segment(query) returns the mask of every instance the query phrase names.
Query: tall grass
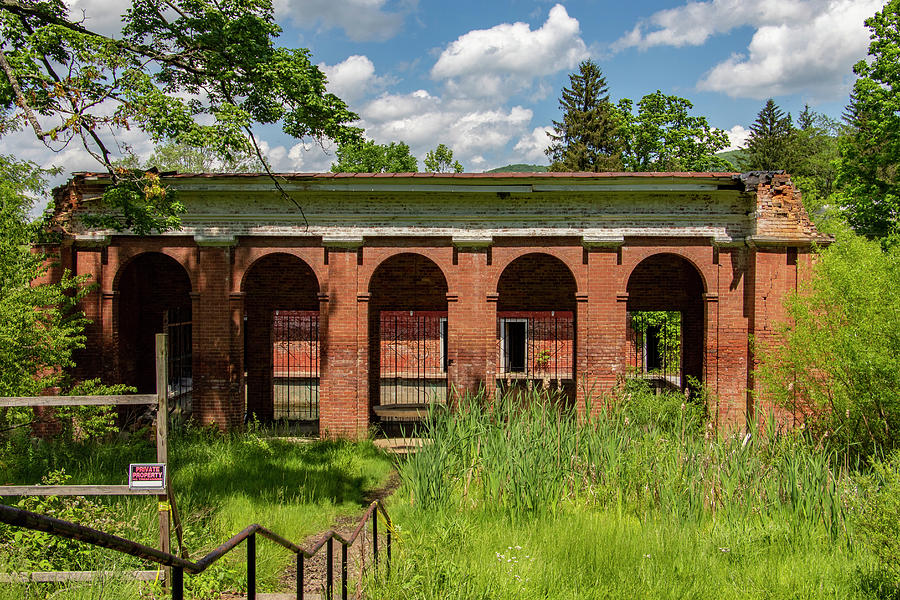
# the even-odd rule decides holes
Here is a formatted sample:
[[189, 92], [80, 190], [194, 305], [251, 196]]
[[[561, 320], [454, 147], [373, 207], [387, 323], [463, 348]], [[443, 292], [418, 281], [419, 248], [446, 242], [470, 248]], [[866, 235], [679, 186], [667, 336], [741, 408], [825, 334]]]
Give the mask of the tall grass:
[[465, 396], [454, 413], [433, 412], [424, 427], [431, 442], [410, 458], [400, 472], [410, 503], [427, 509], [446, 507], [478, 508], [516, 518], [537, 513], [554, 513], [568, 506], [587, 506], [642, 516], [667, 514], [678, 521], [700, 524], [719, 515], [748, 522], [784, 520], [799, 530], [811, 523], [819, 524], [834, 538], [849, 532], [843, 499], [849, 480], [833, 454], [808, 444], [800, 433], [770, 432], [755, 437], [727, 436], [704, 424], [704, 409], [676, 392], [659, 396], [638, 384], [623, 396], [582, 418], [560, 398], [535, 391], [509, 394], [488, 402], [481, 396]]

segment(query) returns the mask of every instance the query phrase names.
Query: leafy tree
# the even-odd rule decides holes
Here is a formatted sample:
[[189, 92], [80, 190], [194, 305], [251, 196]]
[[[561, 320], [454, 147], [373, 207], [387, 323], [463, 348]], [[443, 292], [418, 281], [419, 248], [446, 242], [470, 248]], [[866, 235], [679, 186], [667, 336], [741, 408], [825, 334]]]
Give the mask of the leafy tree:
[[643, 96], [638, 103], [635, 115], [631, 99], [622, 99], [617, 106], [624, 120], [622, 161], [627, 171], [720, 171], [734, 169], [728, 161], [715, 154], [728, 146], [728, 137], [724, 131], [710, 126], [705, 117], [689, 115], [689, 110], [693, 108], [692, 103], [686, 99], [657, 92]]
[[786, 116], [770, 97], [759, 113], [755, 121], [750, 128], [750, 134], [745, 147], [745, 162], [741, 165], [744, 170], [760, 170], [764, 171], [779, 170], [791, 170], [792, 165], [793, 135], [793, 128], [790, 115]]
[[837, 241], [817, 256], [811, 277], [804, 277], [801, 289], [787, 301], [789, 321], [779, 329], [779, 339], [760, 352], [762, 365], [758, 372], [764, 394], [783, 406], [802, 415], [809, 428], [820, 437], [835, 441], [851, 453], [866, 455], [884, 452], [900, 447], [900, 371], [897, 367], [897, 357], [900, 353], [900, 289], [900, 247], [883, 251], [879, 244], [855, 234], [845, 225], [836, 230]]
[[0, 110], [21, 125], [28, 125], [47, 146], [57, 151], [74, 142], [80, 144], [106, 169], [115, 185], [104, 197], [111, 210], [99, 213], [94, 224], [129, 229], [139, 234], [175, 226], [180, 206], [163, 188], [140, 173], [115, 168], [114, 133], [121, 128], [138, 127], [156, 142], [169, 141], [197, 148], [205, 147], [227, 159], [249, 151], [263, 157], [253, 131], [254, 125], [281, 123], [284, 132], [296, 138], [333, 139], [340, 144], [359, 139], [359, 130], [347, 125], [357, 118], [338, 97], [326, 92], [324, 75], [310, 60], [309, 50], [274, 46], [281, 29], [274, 23], [271, 0], [135, 0], [123, 18], [122, 37], [112, 38], [90, 30], [68, 18], [68, 8], [62, 0], [0, 0]]
[[606, 80], [597, 64], [589, 60], [581, 62], [578, 74], [570, 74], [570, 87], [563, 89], [559, 103], [563, 116], [561, 121], [553, 121], [554, 132], [548, 134], [552, 142], [546, 153], [551, 161], [550, 170], [560, 172], [577, 172], [582, 171], [597, 172], [622, 170], [621, 153], [620, 116], [610, 101]]
[[83, 279], [64, 274], [59, 283], [41, 282], [48, 269], [45, 255], [30, 250], [39, 224], [28, 221], [28, 212], [33, 203], [29, 196], [44, 191], [45, 173], [33, 164], [18, 162], [8, 156], [0, 156], [0, 396], [37, 395], [44, 389], [58, 384], [62, 376], [61, 369], [72, 365], [72, 352], [84, 346], [83, 328], [86, 322], [82, 314], [74, 308], [84, 292]]
[[441, 143], [433, 150], [428, 152], [423, 162], [425, 166], [426, 172], [435, 172], [439, 173], [450, 172], [460, 173], [463, 172], [463, 166], [457, 161], [453, 161], [453, 151], [445, 145]]
[[147, 169], [155, 168], [161, 171], [176, 171], [184, 173], [207, 173], [211, 172], [232, 173], [261, 172], [264, 168], [261, 160], [255, 155], [248, 151], [231, 153], [224, 157], [217, 156], [210, 146], [192, 146], [180, 143], [172, 142], [156, 146], [152, 154], [143, 165]]
[[857, 231], [871, 237], [883, 237], [898, 231], [898, 218], [900, 214], [900, 70], [897, 65], [900, 52], [900, 0], [890, 0], [882, 10], [866, 21], [866, 25], [871, 31], [871, 41], [868, 52], [870, 59], [860, 61], [852, 68], [858, 77], [854, 84], [847, 115], [852, 132], [840, 143], [839, 183], [843, 185], [842, 201], [849, 221]]
[[839, 122], [825, 115], [813, 111], [807, 105], [798, 117], [797, 128], [793, 130], [790, 155], [794, 158], [789, 168], [795, 183], [802, 192], [805, 206], [811, 212], [818, 210], [823, 202], [834, 192], [837, 175], [838, 145], [841, 127]]
[[373, 140], [368, 140], [360, 144], [347, 144], [340, 146], [337, 152], [337, 162], [332, 164], [331, 171], [350, 173], [360, 172], [375, 173], [391, 173], [418, 172], [418, 160], [410, 154], [409, 146], [402, 142], [392, 142], [387, 145], [376, 144]]

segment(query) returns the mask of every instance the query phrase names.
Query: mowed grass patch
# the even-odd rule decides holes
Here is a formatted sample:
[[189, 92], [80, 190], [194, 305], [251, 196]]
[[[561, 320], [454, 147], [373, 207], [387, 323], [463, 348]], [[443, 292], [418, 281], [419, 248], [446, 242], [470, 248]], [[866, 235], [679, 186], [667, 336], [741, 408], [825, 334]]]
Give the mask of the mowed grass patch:
[[[191, 427], [170, 436], [170, 478], [183, 524], [185, 546], [193, 559], [199, 558], [250, 524], [256, 522], [298, 544], [310, 535], [328, 528], [340, 516], [359, 513], [371, 493], [386, 483], [393, 467], [390, 458], [369, 442], [270, 439], [266, 430], [252, 425], [247, 431], [230, 433]], [[34, 483], [44, 467], [64, 471], [69, 483], [127, 483], [127, 463], [154, 461], [155, 447], [146, 436], [62, 446], [49, 442], [28, 442], [18, 448], [22, 461], [6, 456], [16, 466], [0, 473], [5, 482]], [[122, 498], [97, 498], [72, 510], [68, 499], [30, 505], [37, 512], [48, 512], [153, 546], [158, 544], [158, 516], [155, 498], [130, 497]], [[13, 528], [0, 528], [0, 570], [44, 570], [151, 569], [156, 567], [104, 549], [81, 551], [77, 545], [45, 551], [46, 544], [38, 538], [25, 545], [15, 541]], [[138, 589], [153, 589], [113, 578], [91, 584], [47, 585], [0, 585], [0, 598], [43, 597], [52, 594], [54, 598], [138, 597]], [[246, 590], [246, 551], [241, 547], [199, 576], [186, 575], [186, 596], [194, 598], [217, 598], [221, 592]], [[259, 591], [277, 591], [279, 578], [294, 556], [266, 540], [258, 541], [257, 578]]]

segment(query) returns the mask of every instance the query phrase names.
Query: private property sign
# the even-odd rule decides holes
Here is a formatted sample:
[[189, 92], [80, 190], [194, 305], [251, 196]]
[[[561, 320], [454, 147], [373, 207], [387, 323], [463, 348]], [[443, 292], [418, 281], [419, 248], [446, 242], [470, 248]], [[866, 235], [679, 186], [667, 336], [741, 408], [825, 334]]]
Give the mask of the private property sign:
[[129, 464], [129, 488], [146, 490], [150, 489], [155, 490], [165, 491], [165, 485], [166, 477], [165, 473], [166, 465], [163, 463], [139, 463], [139, 464]]

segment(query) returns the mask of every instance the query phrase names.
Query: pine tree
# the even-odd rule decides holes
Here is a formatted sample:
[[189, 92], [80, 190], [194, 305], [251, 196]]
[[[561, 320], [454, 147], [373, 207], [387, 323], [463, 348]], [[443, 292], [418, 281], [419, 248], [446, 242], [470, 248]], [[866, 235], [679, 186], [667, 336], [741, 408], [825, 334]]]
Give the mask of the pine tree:
[[746, 145], [746, 158], [742, 167], [746, 170], [760, 170], [764, 171], [779, 170], [790, 170], [792, 159], [791, 155], [793, 128], [790, 115], [786, 116], [770, 97], [758, 114], [755, 123], [750, 127], [751, 132]]
[[622, 170], [621, 143], [619, 134], [620, 122], [616, 108], [610, 102], [606, 80], [597, 64], [587, 59], [579, 65], [579, 73], [570, 75], [570, 87], [563, 89], [559, 103], [563, 116], [562, 121], [553, 121], [554, 132], [548, 134], [553, 143], [545, 152], [551, 160], [550, 171], [589, 171], [596, 172]]

